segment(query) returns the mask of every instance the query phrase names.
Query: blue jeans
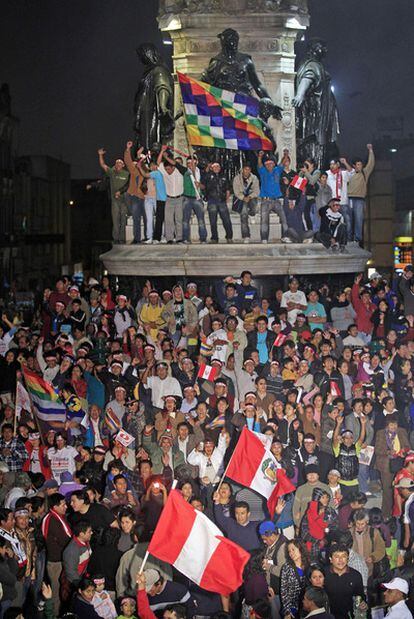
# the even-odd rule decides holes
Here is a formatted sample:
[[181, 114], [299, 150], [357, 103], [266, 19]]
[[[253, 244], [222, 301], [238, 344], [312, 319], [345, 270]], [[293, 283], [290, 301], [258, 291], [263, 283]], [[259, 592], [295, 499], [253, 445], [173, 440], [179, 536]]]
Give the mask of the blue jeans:
[[204, 216], [204, 210], [202, 201], [195, 198], [185, 197], [184, 199], [183, 222], [183, 241], [190, 241], [190, 220], [193, 211], [198, 219], [199, 236], [201, 242], [205, 242], [207, 238], [207, 231]]
[[211, 236], [212, 240], [218, 240], [218, 231], [217, 224], [218, 214], [219, 214], [223, 224], [225, 231], [226, 239], [233, 239], [233, 233], [231, 221], [229, 211], [226, 203], [212, 200], [208, 200], [208, 211], [210, 223], [211, 232]]
[[153, 221], [154, 215], [156, 208], [156, 197], [145, 197], [144, 204], [145, 213], [146, 221], [146, 236], [149, 240], [153, 238]]
[[282, 229], [282, 235], [286, 236], [288, 227], [285, 213], [284, 212], [282, 204], [282, 199], [261, 198], [261, 213], [260, 232], [261, 240], [268, 240], [269, 236], [270, 213], [273, 212], [277, 213], [279, 217]]
[[366, 493], [369, 489], [369, 485], [368, 487], [370, 477], [369, 472], [369, 466], [368, 466], [364, 464], [359, 464], [359, 469], [358, 480], [359, 488], [361, 492]]
[[349, 205], [350, 204], [341, 204], [340, 207], [340, 212], [342, 213], [345, 223], [347, 231], [347, 238], [348, 242], [353, 241], [353, 224], [352, 211]]
[[133, 218], [133, 228], [134, 236], [133, 243], [139, 243], [141, 240], [141, 219], [145, 217], [144, 200], [135, 196], [130, 196], [130, 211]]
[[364, 208], [365, 210], [365, 199], [361, 198], [349, 198], [350, 206], [351, 211], [353, 216], [354, 230], [354, 237], [355, 241], [360, 242], [363, 240]]
[[312, 230], [316, 232], [319, 231], [320, 227], [320, 218], [316, 204], [316, 202], [312, 202], [311, 206], [310, 207], [310, 216], [312, 224]]

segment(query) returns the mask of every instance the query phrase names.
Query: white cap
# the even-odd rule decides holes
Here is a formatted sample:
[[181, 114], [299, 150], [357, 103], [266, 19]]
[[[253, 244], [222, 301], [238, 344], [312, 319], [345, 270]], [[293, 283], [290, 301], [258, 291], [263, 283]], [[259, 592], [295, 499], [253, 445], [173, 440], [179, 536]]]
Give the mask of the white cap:
[[407, 595], [409, 590], [409, 586], [407, 581], [401, 578], [397, 577], [394, 577], [390, 582], [386, 583], [382, 583], [382, 587], [391, 590], [397, 590], [401, 592], [406, 595]]

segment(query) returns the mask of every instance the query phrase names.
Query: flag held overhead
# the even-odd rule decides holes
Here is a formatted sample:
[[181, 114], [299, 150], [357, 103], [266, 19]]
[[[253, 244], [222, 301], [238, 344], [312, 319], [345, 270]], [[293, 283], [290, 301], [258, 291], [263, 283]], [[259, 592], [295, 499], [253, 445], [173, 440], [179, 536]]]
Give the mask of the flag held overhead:
[[193, 145], [238, 150], [273, 150], [273, 145], [270, 139], [264, 133], [262, 120], [258, 117], [259, 111], [259, 100], [244, 94], [231, 92], [194, 79], [179, 72], [177, 72], [180, 85], [186, 121], [186, 126], [189, 142]]

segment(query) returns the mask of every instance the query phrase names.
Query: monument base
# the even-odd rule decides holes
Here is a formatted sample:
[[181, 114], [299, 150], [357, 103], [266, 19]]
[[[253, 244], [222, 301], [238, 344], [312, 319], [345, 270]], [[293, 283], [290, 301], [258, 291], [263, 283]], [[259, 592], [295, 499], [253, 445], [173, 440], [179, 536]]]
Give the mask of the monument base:
[[238, 273], [245, 269], [250, 269], [256, 276], [283, 275], [343, 274], [364, 271], [371, 254], [354, 243], [348, 245], [344, 253], [337, 254], [327, 250], [319, 243], [305, 244], [258, 243], [244, 244], [237, 242], [228, 245], [225, 241], [218, 244], [205, 243], [180, 244], [138, 245], [114, 245], [112, 249], [99, 257], [110, 275], [135, 276], [221, 276]]

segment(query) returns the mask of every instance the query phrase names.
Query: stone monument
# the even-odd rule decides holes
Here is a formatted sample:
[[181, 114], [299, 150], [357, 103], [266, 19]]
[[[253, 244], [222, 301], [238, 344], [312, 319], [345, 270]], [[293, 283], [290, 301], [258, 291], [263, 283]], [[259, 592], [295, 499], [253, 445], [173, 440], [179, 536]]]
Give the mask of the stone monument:
[[296, 80], [296, 95], [292, 102], [298, 111], [297, 124], [297, 155], [299, 162], [309, 158], [314, 159], [318, 168], [323, 169], [327, 167], [329, 160], [333, 157], [338, 157], [338, 149], [336, 143], [339, 132], [339, 124], [337, 107], [335, 97], [332, 91], [331, 78], [323, 63], [324, 58], [327, 52], [327, 45], [323, 40], [315, 38], [308, 41], [306, 56], [300, 64], [298, 68]]
[[[218, 35], [229, 28], [236, 30], [240, 37], [240, 49], [251, 57], [257, 70], [258, 79], [274, 103], [281, 108], [281, 120], [270, 118], [269, 123], [275, 136], [279, 154], [285, 149], [289, 149], [295, 164], [296, 143], [295, 139], [295, 110], [291, 103], [294, 97], [295, 73], [295, 58], [294, 43], [309, 24], [309, 16], [306, 0], [160, 0], [158, 21], [160, 29], [172, 38], [174, 71], [180, 71], [196, 79], [200, 79], [211, 58], [220, 53], [221, 45]], [[182, 119], [177, 121], [174, 137], [175, 146], [185, 151], [187, 143]], [[175, 79], [175, 111], [181, 107], [181, 98], [178, 83]]]

